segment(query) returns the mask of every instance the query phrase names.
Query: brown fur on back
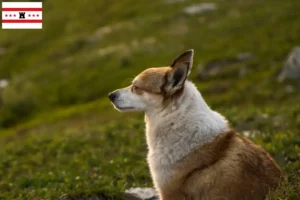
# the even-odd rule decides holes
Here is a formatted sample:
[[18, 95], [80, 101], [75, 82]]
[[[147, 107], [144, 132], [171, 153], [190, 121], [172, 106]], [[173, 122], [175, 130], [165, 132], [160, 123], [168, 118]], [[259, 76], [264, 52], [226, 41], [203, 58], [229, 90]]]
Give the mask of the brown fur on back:
[[174, 170], [175, 174], [172, 181], [163, 189], [164, 199], [184, 200], [185, 198], [195, 200], [261, 200], [265, 199], [267, 194], [271, 188], [275, 188], [279, 183], [282, 175], [280, 170], [269, 154], [249, 140], [232, 131], [217, 136], [212, 142], [202, 145], [195, 151], [178, 163]]

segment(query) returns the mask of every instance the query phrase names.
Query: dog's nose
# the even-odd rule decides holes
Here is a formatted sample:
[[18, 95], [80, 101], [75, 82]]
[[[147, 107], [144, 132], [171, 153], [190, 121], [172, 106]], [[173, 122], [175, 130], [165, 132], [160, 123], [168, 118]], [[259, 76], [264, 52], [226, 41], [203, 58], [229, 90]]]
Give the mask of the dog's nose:
[[116, 92], [112, 92], [108, 94], [109, 99], [112, 101], [114, 101], [118, 95]]

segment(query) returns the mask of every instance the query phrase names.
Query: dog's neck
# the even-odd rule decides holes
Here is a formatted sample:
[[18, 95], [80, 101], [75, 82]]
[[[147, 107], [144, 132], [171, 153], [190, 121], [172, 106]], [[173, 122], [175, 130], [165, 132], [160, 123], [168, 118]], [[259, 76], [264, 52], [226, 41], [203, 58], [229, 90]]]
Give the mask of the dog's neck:
[[167, 146], [178, 145], [185, 149], [188, 145], [190, 150], [191, 150], [204, 143], [211, 141], [216, 136], [229, 130], [227, 120], [220, 114], [210, 109], [193, 83], [186, 81], [183, 92], [179, 98], [173, 100], [164, 110], [159, 109], [155, 109], [145, 112], [145, 117], [147, 133], [147, 140], [150, 151], [159, 148], [158, 146], [162, 147], [163, 145]]

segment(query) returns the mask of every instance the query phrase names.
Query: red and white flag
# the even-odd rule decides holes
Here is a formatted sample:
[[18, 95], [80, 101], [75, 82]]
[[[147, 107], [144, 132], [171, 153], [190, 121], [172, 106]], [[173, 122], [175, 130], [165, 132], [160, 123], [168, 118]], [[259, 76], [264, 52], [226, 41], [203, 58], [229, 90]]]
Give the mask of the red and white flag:
[[2, 28], [5, 29], [42, 29], [42, 2], [2, 2]]

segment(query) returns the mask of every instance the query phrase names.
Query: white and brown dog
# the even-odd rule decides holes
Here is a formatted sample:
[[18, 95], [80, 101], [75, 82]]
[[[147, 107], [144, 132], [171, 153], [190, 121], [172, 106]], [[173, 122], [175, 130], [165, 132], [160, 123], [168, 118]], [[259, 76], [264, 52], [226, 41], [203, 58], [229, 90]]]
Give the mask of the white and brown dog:
[[155, 187], [158, 191], [161, 200], [264, 200], [270, 189], [277, 187], [280, 181], [282, 174], [280, 169], [269, 154], [249, 140], [233, 131], [224, 117], [218, 113], [210, 109], [193, 83], [186, 79], [192, 69], [193, 55], [193, 50], [188, 50], [178, 57], [171, 66], [147, 69], [138, 75], [129, 87], [123, 88], [110, 93], [109, 97], [117, 110], [122, 111], [145, 111], [146, 132], [147, 142], [149, 150], [147, 158]]

